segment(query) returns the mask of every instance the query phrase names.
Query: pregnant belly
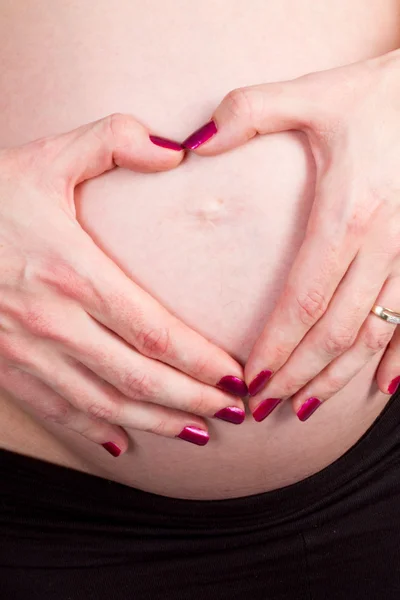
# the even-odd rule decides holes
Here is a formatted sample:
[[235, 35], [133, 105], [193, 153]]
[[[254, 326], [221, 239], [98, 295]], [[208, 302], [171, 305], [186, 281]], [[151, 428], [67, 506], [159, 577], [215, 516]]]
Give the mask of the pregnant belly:
[[[158, 3], [120, 2], [117, 13], [104, 1], [96, 2], [96, 10], [84, 11], [85, 3], [60, 2], [55, 5], [25, 0], [24, 18], [8, 1], [0, 26], [2, 52], [0, 131], [3, 145], [13, 145], [40, 136], [64, 130], [114, 111], [130, 112], [161, 135], [181, 139], [208, 118], [214, 106], [229, 89], [248, 84], [283, 79], [380, 54], [398, 46], [398, 3], [393, 1], [364, 3], [331, 2], [316, 10], [315, 2], [253, 2], [251, 14], [244, 3], [206, 2], [190, 7], [177, 0], [164, 7]], [[243, 362], [278, 299], [303, 237], [313, 199], [314, 167], [307, 145], [300, 133], [286, 133], [257, 139], [230, 154], [210, 159], [190, 156], [177, 171], [146, 176], [118, 170], [83, 185], [77, 192], [78, 216], [83, 226], [124, 271], [183, 320]], [[209, 422], [211, 442], [203, 448], [186, 445], [182, 453], [182, 442], [130, 430], [132, 442], [129, 453], [116, 462], [71, 433], [26, 417], [5, 395], [0, 403], [0, 442], [3, 446], [94, 472], [157, 493], [186, 498], [215, 498], [245, 495], [288, 485], [322, 469], [346, 451], [363, 434], [389, 399], [372, 382], [381, 354], [306, 423], [299, 423], [287, 403], [260, 425], [249, 418], [240, 426]]]

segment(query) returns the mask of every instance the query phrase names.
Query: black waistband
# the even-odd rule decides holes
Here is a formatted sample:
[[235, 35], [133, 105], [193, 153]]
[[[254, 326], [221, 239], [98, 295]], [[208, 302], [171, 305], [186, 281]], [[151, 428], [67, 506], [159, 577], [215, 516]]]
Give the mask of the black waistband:
[[394, 461], [400, 462], [400, 389], [391, 398], [379, 416], [358, 442], [341, 457], [320, 472], [297, 483], [269, 492], [234, 499], [218, 500], [181, 500], [149, 493], [91, 475], [0, 449], [1, 502], [30, 505], [47, 514], [53, 511], [84, 516], [86, 510], [93, 519], [116, 519], [126, 523], [130, 519], [140, 520], [142, 526], [168, 526], [172, 524], [199, 529], [211, 527], [224, 528], [247, 526], [263, 521], [273, 526], [282, 524], [300, 516], [315, 515], [319, 512], [334, 511], [339, 498], [344, 496], [349, 497], [357, 491], [367, 489], [373, 479], [379, 479], [379, 473]]

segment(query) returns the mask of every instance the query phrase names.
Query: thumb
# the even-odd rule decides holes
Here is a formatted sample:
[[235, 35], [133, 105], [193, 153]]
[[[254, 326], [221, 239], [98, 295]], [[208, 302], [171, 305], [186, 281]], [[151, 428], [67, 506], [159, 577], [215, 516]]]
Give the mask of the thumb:
[[182, 145], [185, 149], [194, 150], [200, 155], [209, 156], [221, 153], [243, 144], [258, 134], [262, 135], [294, 129], [299, 130], [306, 130], [311, 120], [312, 110], [311, 102], [307, 96], [305, 77], [291, 81], [253, 86], [235, 89], [225, 97], [214, 113], [212, 120], [189, 136]]
[[95, 122], [80, 127], [72, 131], [49, 139], [38, 141], [50, 146], [50, 150], [47, 154], [52, 160], [51, 164], [53, 173], [57, 173], [69, 184], [74, 186], [86, 180], [97, 176], [116, 167], [120, 167], [141, 172], [153, 172], [169, 170], [179, 165], [183, 158], [184, 153], [181, 145], [170, 140], [149, 135], [147, 128], [129, 115], [113, 114]]

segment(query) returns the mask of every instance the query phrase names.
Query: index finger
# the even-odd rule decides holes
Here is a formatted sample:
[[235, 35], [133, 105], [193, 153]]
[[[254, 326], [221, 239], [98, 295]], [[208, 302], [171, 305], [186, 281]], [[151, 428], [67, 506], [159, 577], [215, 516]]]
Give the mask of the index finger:
[[86, 124], [68, 132], [36, 140], [14, 150], [24, 154], [28, 157], [34, 155], [36, 161], [41, 160], [40, 173], [44, 170], [49, 173], [48, 177], [53, 183], [62, 183], [62, 191], [71, 192], [75, 186], [84, 181], [102, 174], [116, 167], [120, 167], [141, 172], [153, 172], [169, 170], [178, 166], [184, 157], [183, 147], [179, 143], [152, 135], [147, 128], [132, 116], [116, 113], [91, 123]]
[[[268, 321], [261, 335], [253, 348], [245, 368], [246, 380], [250, 382], [249, 391], [251, 397], [259, 393], [272, 374], [283, 366], [310, 329], [319, 321], [326, 312], [336, 290], [357, 253], [360, 241], [358, 236], [349, 236], [348, 232], [346, 211], [340, 209], [340, 202], [335, 194], [326, 193], [316, 198], [310, 216], [305, 238], [294, 261], [281, 296]], [[333, 218], [328, 219], [327, 215], [333, 215], [332, 208], [336, 204], [335, 228], [331, 226]]]
[[294, 129], [305, 130], [311, 122], [313, 114], [312, 105], [310, 101], [310, 93], [305, 94], [305, 84], [307, 80], [307, 75], [295, 80], [279, 83], [264, 84], [235, 89], [227, 94], [215, 111], [210, 121], [190, 135], [182, 144], [184, 148], [205, 156], [216, 155], [242, 145], [258, 134], [262, 135]]
[[171, 366], [202, 382], [219, 387], [225, 391], [241, 397], [247, 396], [247, 387], [243, 379], [243, 367], [226, 352], [189, 327], [166, 309], [149, 294], [127, 277], [119, 267], [98, 248], [86, 233], [82, 230], [82, 237], [76, 257], [76, 264], [66, 267], [65, 264], [58, 267], [53, 264], [47, 278], [49, 283], [61, 289], [63, 294], [73, 298], [94, 318], [127, 342], [142, 354]]

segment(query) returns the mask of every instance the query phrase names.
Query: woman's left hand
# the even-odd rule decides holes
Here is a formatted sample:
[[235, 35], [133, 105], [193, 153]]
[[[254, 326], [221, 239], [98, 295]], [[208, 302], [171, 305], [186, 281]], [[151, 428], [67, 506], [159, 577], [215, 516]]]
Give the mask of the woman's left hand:
[[[261, 421], [283, 400], [290, 398], [300, 420], [304, 421], [324, 402], [343, 388], [375, 354], [386, 349], [377, 371], [378, 386], [383, 393], [393, 393], [400, 380], [400, 329], [370, 312], [374, 303], [400, 312], [400, 53], [396, 51], [379, 58], [301, 77], [292, 81], [241, 88], [229, 93], [214, 113], [213, 121], [185, 140], [184, 146], [203, 155], [215, 155], [241, 145], [255, 136], [295, 129], [306, 133], [315, 161], [317, 174], [315, 197], [303, 243], [294, 262], [282, 294], [251, 354], [245, 370], [251, 396], [250, 407], [256, 420]], [[263, 389], [271, 374], [267, 394]]]

